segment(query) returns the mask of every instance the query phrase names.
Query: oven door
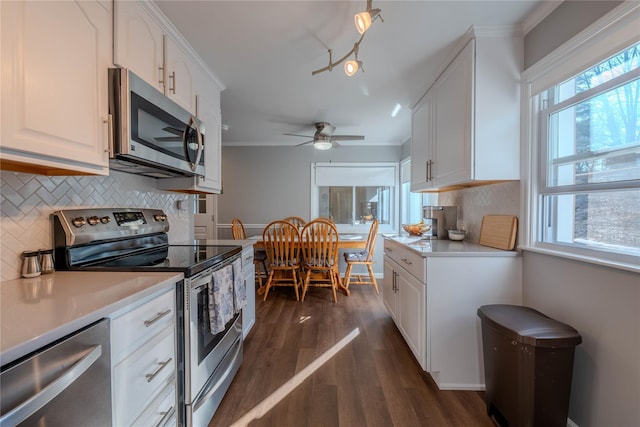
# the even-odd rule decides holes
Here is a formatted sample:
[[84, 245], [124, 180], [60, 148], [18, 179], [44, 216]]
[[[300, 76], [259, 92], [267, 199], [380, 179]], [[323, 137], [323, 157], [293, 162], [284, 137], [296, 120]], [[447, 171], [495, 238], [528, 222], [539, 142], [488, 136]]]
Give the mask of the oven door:
[[[188, 422], [198, 417], [204, 419], [206, 424], [221, 401], [242, 360], [242, 316], [240, 311], [225, 326], [224, 331], [214, 335], [210, 332], [209, 320], [208, 295], [208, 286], [212, 279], [212, 268], [192, 279], [188, 285], [188, 303], [185, 310], [185, 316], [188, 321], [188, 327], [185, 352], [185, 397], [187, 425], [198, 425]], [[195, 415], [199, 411], [203, 415]]]

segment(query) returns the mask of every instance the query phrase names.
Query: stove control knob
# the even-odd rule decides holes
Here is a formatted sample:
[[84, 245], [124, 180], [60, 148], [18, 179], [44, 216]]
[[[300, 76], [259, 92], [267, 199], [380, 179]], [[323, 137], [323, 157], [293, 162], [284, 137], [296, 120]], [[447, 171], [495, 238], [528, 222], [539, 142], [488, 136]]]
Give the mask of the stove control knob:
[[72, 220], [72, 224], [77, 228], [79, 228], [85, 225], [86, 223], [85, 219], [82, 217], [77, 217], [73, 219]]
[[110, 217], [108, 216], [104, 216], [100, 218], [100, 222], [103, 224], [106, 224], [110, 222]]
[[94, 226], [100, 223], [100, 218], [97, 216], [92, 216], [87, 219], [87, 222], [90, 224], [88, 225]]
[[166, 221], [167, 219], [167, 215], [165, 214], [157, 214], [153, 216], [156, 221]]

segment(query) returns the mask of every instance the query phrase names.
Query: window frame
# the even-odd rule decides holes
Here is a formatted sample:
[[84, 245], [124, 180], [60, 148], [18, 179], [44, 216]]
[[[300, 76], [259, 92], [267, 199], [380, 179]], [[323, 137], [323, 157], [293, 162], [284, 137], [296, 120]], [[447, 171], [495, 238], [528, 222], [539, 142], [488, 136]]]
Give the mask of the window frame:
[[[547, 156], [546, 119], [548, 111], [542, 111], [542, 100], [546, 95], [545, 90], [563, 82], [639, 41], [638, 29], [640, 25], [640, 4], [628, 2], [620, 5], [531, 67], [522, 73], [522, 151], [521, 165], [523, 172], [521, 184], [523, 195], [521, 209], [523, 220], [520, 249], [543, 253], [632, 271], [640, 273], [640, 264], [637, 256], [621, 254], [597, 249], [556, 242], [543, 242], [544, 195], [563, 194], [580, 192], [586, 189], [583, 184], [577, 185], [553, 187], [551, 191], [547, 186]], [[638, 181], [613, 183], [594, 184], [587, 190], [638, 188]], [[559, 103], [554, 109], [563, 104]]]
[[[312, 219], [319, 216], [319, 187], [316, 183], [316, 167], [319, 166], [324, 168], [331, 167], [339, 168], [366, 167], [378, 168], [383, 167], [390, 167], [394, 168], [394, 185], [390, 186], [392, 193], [390, 204], [390, 215], [389, 224], [379, 224], [378, 233], [397, 233], [397, 226], [399, 215], [399, 195], [400, 191], [399, 174], [399, 162], [376, 162], [346, 163], [330, 162], [328, 163], [314, 162], [311, 165], [311, 203], [310, 210]], [[337, 228], [340, 233], [344, 233], [367, 234], [370, 227], [371, 223], [361, 224], [336, 224]], [[347, 187], [350, 185], [343, 185]]]

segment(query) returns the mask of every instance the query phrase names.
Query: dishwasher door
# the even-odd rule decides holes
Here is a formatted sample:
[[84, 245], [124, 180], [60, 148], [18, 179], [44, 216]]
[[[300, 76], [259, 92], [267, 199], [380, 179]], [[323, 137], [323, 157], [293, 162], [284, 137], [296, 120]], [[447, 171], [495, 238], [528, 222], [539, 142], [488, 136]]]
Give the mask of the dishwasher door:
[[73, 427], [78, 426], [111, 426], [110, 335], [110, 321], [106, 319], [97, 322], [22, 359], [3, 368], [0, 373], [0, 427], [21, 426]]

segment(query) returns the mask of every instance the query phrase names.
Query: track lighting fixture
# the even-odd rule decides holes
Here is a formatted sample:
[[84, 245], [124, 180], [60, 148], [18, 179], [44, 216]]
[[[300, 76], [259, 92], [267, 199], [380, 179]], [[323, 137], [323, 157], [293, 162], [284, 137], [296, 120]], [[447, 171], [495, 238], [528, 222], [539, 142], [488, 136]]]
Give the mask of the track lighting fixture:
[[384, 22], [380, 14], [381, 10], [379, 9], [372, 9], [372, 0], [367, 0], [367, 8], [365, 12], [358, 13], [354, 17], [356, 28], [360, 35], [360, 39], [356, 42], [351, 50], [337, 61], [333, 62], [331, 49], [328, 50], [329, 54], [329, 65], [314, 71], [312, 71], [312, 75], [315, 75], [325, 71], [332, 71], [333, 67], [337, 66], [346, 60], [353, 54], [355, 59], [345, 62], [344, 69], [347, 76], [353, 76], [359, 69], [363, 69], [363, 65], [362, 61], [358, 60], [358, 52], [359, 46], [363, 39], [366, 32], [374, 20], [378, 18], [383, 22]]

